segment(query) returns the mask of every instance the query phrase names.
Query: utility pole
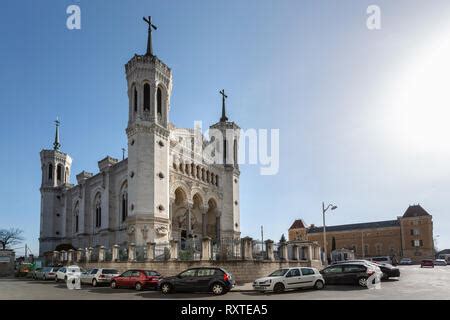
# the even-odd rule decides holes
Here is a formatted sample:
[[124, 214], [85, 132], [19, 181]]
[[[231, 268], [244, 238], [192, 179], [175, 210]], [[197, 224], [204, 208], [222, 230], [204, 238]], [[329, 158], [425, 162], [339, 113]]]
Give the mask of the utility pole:
[[261, 251], [264, 251], [264, 242], [263, 238], [264, 240], [263, 235], [263, 227], [261, 224]]
[[323, 240], [324, 256], [325, 264], [328, 264], [327, 247], [326, 236], [326, 232], [325, 213], [326, 213], [328, 209], [334, 210], [337, 209], [337, 206], [330, 204], [326, 207], [324, 202], [322, 202], [322, 206], [323, 222]]

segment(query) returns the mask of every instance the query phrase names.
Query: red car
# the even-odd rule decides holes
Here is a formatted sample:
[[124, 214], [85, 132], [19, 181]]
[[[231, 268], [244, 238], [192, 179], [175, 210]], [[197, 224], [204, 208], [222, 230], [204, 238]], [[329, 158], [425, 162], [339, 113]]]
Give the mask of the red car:
[[128, 270], [121, 274], [121, 275], [111, 278], [111, 288], [115, 289], [121, 287], [131, 288], [135, 288], [138, 292], [146, 288], [152, 288], [156, 289], [158, 285], [158, 282], [161, 276], [158, 272], [150, 270]]
[[426, 267], [430, 267], [434, 268], [434, 264], [433, 260], [429, 259], [425, 259], [421, 261], [421, 268]]

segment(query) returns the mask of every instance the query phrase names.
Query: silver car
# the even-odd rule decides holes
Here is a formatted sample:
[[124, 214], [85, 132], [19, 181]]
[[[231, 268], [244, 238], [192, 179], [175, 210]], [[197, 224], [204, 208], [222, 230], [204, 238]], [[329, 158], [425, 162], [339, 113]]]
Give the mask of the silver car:
[[99, 268], [95, 268], [81, 273], [81, 275], [80, 279], [82, 284], [90, 284], [95, 287], [99, 285], [100, 284], [110, 284], [112, 278], [116, 276], [119, 276], [121, 274], [115, 269]]
[[56, 273], [57, 272], [59, 268], [57, 267], [45, 267], [41, 269], [37, 269], [34, 273], [34, 278], [37, 280], [51, 280], [55, 279]]

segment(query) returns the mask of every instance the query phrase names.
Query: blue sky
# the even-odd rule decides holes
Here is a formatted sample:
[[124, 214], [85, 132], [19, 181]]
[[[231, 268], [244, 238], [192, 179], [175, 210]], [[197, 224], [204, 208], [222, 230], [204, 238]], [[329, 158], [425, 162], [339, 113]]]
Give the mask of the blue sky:
[[[263, 1], [259, 0], [197, 1], [113, 1], [109, 0], [81, 1], [8, 1], [2, 1], [0, 13], [1, 38], [0, 45], [0, 125], [3, 177], [0, 183], [0, 227], [18, 227], [24, 229], [26, 241], [34, 252], [38, 251], [40, 199], [40, 149], [51, 147], [54, 131], [53, 122], [56, 116], [60, 117], [62, 150], [73, 157], [71, 182], [75, 182], [75, 175], [83, 170], [97, 172], [97, 161], [108, 155], [119, 158], [126, 143], [127, 102], [124, 64], [136, 53], [144, 53], [146, 45], [146, 26], [141, 17], [150, 14], [158, 28], [154, 35], [154, 52], [173, 69], [174, 81], [170, 119], [179, 127], [193, 127], [194, 120], [201, 120], [207, 125], [217, 121], [220, 115], [219, 89], [225, 88], [228, 94], [228, 116], [243, 128], [280, 128], [280, 170], [276, 176], [260, 176], [258, 166], [241, 165], [241, 230], [243, 235], [258, 237], [261, 223], [265, 228], [265, 238], [279, 239], [296, 217], [321, 226], [321, 201], [334, 202], [340, 207], [326, 218], [328, 225], [393, 219], [402, 214], [410, 204], [419, 203], [432, 214], [438, 248], [450, 247], [448, 204], [450, 185], [450, 145], [446, 138], [450, 133], [442, 121], [450, 116], [443, 103], [450, 100], [442, 83], [448, 83], [450, 46], [445, 46], [449, 32], [450, 3], [434, 0], [432, 6], [422, 1], [323, 1]], [[366, 8], [371, 3], [381, 7], [381, 30], [371, 31], [366, 28]], [[81, 6], [81, 30], [67, 30], [66, 25], [66, 7], [72, 4]]]

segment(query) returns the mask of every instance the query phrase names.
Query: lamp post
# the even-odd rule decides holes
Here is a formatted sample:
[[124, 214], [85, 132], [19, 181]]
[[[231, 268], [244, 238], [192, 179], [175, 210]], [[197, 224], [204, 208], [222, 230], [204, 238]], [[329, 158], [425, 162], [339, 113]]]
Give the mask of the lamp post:
[[324, 202], [322, 202], [322, 206], [323, 222], [323, 234], [324, 252], [324, 261], [326, 265], [328, 263], [327, 252], [326, 235], [326, 231], [325, 214], [329, 209], [334, 210], [338, 207], [332, 204], [328, 204], [328, 205], [326, 208]]

